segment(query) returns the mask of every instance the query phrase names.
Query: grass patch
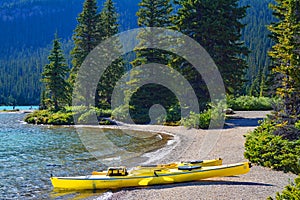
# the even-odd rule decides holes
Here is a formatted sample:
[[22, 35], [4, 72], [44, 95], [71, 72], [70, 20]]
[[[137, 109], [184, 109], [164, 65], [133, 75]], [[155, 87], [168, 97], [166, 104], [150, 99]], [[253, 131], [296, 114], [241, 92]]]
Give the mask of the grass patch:
[[235, 98], [233, 98], [229, 96], [228, 98], [227, 96], [227, 105], [234, 110], [243, 111], [248, 111], [267, 110], [271, 110], [273, 109], [273, 105], [276, 101], [275, 99], [266, 97], [262, 97], [246, 96], [242, 96]]

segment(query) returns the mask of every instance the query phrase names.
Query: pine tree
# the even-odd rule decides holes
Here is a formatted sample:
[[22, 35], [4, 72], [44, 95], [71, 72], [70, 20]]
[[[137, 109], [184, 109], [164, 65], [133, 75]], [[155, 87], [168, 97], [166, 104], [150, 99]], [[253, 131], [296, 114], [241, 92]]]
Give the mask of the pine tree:
[[276, 16], [279, 20], [279, 22], [271, 24], [268, 29], [272, 32], [272, 38], [276, 43], [273, 47], [269, 54], [274, 61], [274, 65], [273, 72], [277, 74], [277, 78], [281, 85], [277, 89], [277, 94], [283, 99], [284, 103], [284, 109], [281, 111], [287, 119], [288, 123], [291, 124], [300, 119], [300, 58], [299, 54], [300, 50], [300, 2], [297, 0], [276, 0], [277, 4], [271, 6], [274, 12], [274, 16]]
[[[148, 29], [139, 33], [138, 36], [139, 43], [135, 49], [136, 59], [130, 63], [135, 68], [144, 64], [153, 63], [157, 63], [167, 65], [169, 57], [167, 52], [162, 51], [162, 50], [145, 48], [145, 46], [154, 46], [169, 37], [164, 35], [155, 28], [159, 27], [163, 28], [167, 28], [171, 27], [171, 20], [173, 8], [170, 0], [142, 0], [139, 4], [139, 10], [136, 15], [138, 16], [138, 27], [148, 27]], [[132, 117], [136, 123], [149, 123], [150, 121], [148, 114], [149, 109], [155, 104], [161, 104], [167, 109], [176, 103], [176, 98], [167, 88], [157, 84], [148, 84], [137, 90], [128, 92], [127, 94], [133, 94], [129, 103], [132, 107], [131, 113]], [[142, 71], [134, 70], [130, 75], [130, 80], [128, 83], [133, 89], [144, 77], [140, 75]], [[157, 36], [155, 41], [151, 39], [154, 34]], [[143, 70], [142, 66], [141, 70]]]
[[86, 57], [99, 43], [100, 32], [97, 26], [99, 22], [99, 17], [97, 13], [98, 6], [96, 0], [85, 0], [83, 7], [83, 11], [79, 15], [77, 19], [78, 23], [74, 33], [73, 38], [75, 46], [71, 53], [72, 57], [73, 57], [72, 62], [73, 67], [72, 68], [70, 76], [70, 82], [73, 86], [79, 69]]
[[[43, 77], [42, 81], [44, 82], [45, 86], [45, 92], [43, 92], [43, 95], [47, 94], [50, 100], [52, 105], [56, 111], [60, 109], [69, 103], [70, 96], [69, 93], [69, 85], [67, 81], [66, 82], [66, 77], [69, 70], [68, 65], [67, 67], [66, 61], [61, 48], [61, 44], [59, 41], [57, 34], [55, 34], [55, 38], [53, 42], [53, 48], [48, 58], [48, 59], [50, 63], [45, 65], [43, 71], [42, 75]], [[44, 97], [41, 99], [43, 100], [42, 105], [45, 105], [46, 98]]]
[[99, 15], [100, 18], [98, 24], [98, 29], [102, 31], [101, 32], [100, 41], [101, 41], [114, 35], [118, 33], [119, 24], [118, 23], [118, 14], [115, 6], [113, 0], [106, 0], [104, 3], [103, 8], [101, 11], [101, 13]]
[[244, 83], [244, 78], [245, 70], [247, 67], [246, 62], [241, 57], [248, 54], [248, 50], [240, 40], [241, 34], [241, 30], [245, 26], [239, 21], [245, 17], [247, 7], [238, 7], [238, 0], [179, 0], [175, 2], [179, 5], [178, 13], [174, 21], [177, 30], [191, 37], [201, 44], [208, 52], [218, 67], [224, 81], [227, 93], [232, 94], [237, 94], [241, 89]]
[[[113, 90], [117, 82], [121, 77], [124, 73], [124, 66], [123, 59], [119, 58], [112, 63], [105, 71], [98, 85], [96, 97], [96, 101], [97, 107], [104, 109], [110, 108], [111, 102], [111, 98]], [[99, 40], [102, 41], [113, 36], [117, 34], [119, 25], [118, 22], [118, 14], [115, 7], [113, 0], [106, 0], [102, 9], [99, 15], [100, 19], [99, 18], [98, 29], [102, 31]], [[121, 48], [120, 42], [117, 40], [110, 46], [114, 47], [109, 52], [119, 55], [121, 54], [119, 51]]]
[[[136, 15], [138, 16], [138, 27], [156, 27], [169, 28], [172, 24], [171, 20], [172, 14], [173, 9], [170, 0], [142, 0], [139, 4], [140, 8]], [[150, 41], [149, 38], [151, 38], [152, 34], [158, 34], [160, 33], [155, 33], [153, 29], [150, 29], [150, 32], [144, 31], [139, 34], [138, 38], [140, 42], [135, 51], [136, 53], [136, 59], [132, 62], [133, 66], [138, 66], [142, 64], [151, 63], [157, 62], [163, 64], [167, 64], [166, 55], [161, 51], [153, 49], [142, 49], [147, 42], [150, 47], [163, 40], [165, 36], [162, 36], [160, 41]]]

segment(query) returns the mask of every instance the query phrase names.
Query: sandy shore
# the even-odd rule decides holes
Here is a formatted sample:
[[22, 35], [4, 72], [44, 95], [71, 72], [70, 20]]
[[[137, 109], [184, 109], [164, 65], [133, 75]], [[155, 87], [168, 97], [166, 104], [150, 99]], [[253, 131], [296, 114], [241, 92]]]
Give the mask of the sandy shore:
[[[229, 177], [215, 178], [202, 181], [167, 185], [163, 185], [140, 188], [133, 188], [123, 189], [115, 192], [107, 198], [111, 200], [124, 199], [132, 200], [137, 199], [165, 200], [196, 199], [265, 199], [269, 196], [275, 196], [276, 192], [280, 191], [291, 181], [296, 177], [296, 175], [280, 172], [270, 170], [270, 169], [257, 166], [253, 166], [248, 174], [235, 177]], [[243, 155], [244, 151], [245, 134], [254, 129], [257, 125], [257, 121], [265, 117], [268, 112], [237, 112], [234, 116], [238, 118], [227, 120], [228, 128], [221, 130], [203, 130], [187, 129], [183, 127], [145, 126], [131, 126], [130, 128], [150, 131], [148, 130], [171, 133], [180, 139], [177, 145], [173, 148], [167, 154], [155, 161], [155, 163], [162, 163], [186, 160], [222, 158], [224, 164], [246, 161]]]

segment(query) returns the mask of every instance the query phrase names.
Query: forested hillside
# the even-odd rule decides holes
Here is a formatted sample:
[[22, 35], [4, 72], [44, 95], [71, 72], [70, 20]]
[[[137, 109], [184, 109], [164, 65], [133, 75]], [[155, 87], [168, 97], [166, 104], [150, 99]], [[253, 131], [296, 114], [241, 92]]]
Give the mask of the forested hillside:
[[270, 60], [267, 54], [268, 51], [272, 45], [272, 41], [269, 37], [270, 33], [266, 27], [271, 23], [277, 21], [272, 14], [272, 10], [269, 8], [269, 4], [275, 2], [275, 0], [241, 0], [241, 5], [248, 5], [250, 6], [247, 11], [247, 15], [243, 21], [247, 25], [243, 31], [242, 41], [245, 41], [246, 46], [248, 47], [251, 52], [247, 60], [249, 66], [249, 70], [247, 71], [246, 78], [248, 81], [245, 86], [245, 94], [259, 96], [261, 91], [261, 95], [266, 95], [265, 93], [264, 82], [267, 82], [266, 77], [269, 73]]
[[[71, 38], [77, 22], [76, 19], [81, 11], [84, 0], [1, 0], [0, 5], [0, 91], [0, 105], [4, 104], [17, 105], [24, 104], [37, 105], [40, 101], [41, 86], [40, 81], [41, 77], [42, 67], [46, 64], [50, 49], [51, 43], [54, 37], [54, 33], [57, 32], [63, 43], [63, 48], [68, 58], [70, 51], [73, 48]], [[135, 13], [137, 10], [137, 0], [129, 0], [125, 1], [119, 0], [116, 3], [120, 17], [121, 30], [124, 30], [136, 27], [136, 18]], [[102, 7], [103, 1], [99, 1], [99, 8]]]
[[[63, 48], [68, 59], [69, 55], [69, 51], [73, 48], [71, 39], [76, 23], [76, 19], [82, 8], [82, 4], [84, 0], [2, 0], [0, 3], [0, 66], [0, 104], [39, 104], [41, 86], [40, 81], [42, 68], [47, 61], [47, 54], [49, 56], [50, 46], [56, 31], [61, 39], [62, 37]], [[268, 32], [266, 26], [272, 19], [271, 11], [268, 8], [268, 3], [274, 0], [241, 0], [241, 5], [250, 5], [248, 11], [248, 15], [243, 22], [248, 24], [243, 32], [243, 39], [252, 52], [248, 61], [250, 68], [246, 78], [250, 80], [244, 92], [249, 94], [251, 83], [260, 83], [261, 79], [257, 80], [259, 72], [267, 69], [268, 63], [266, 52], [271, 43], [267, 36]], [[137, 19], [136, 15], [139, 0], [115, 0], [117, 9], [119, 16], [120, 30], [126, 30], [137, 27]], [[98, 1], [100, 9], [104, 1]], [[260, 93], [257, 89], [252, 89], [258, 92], [252, 94]]]

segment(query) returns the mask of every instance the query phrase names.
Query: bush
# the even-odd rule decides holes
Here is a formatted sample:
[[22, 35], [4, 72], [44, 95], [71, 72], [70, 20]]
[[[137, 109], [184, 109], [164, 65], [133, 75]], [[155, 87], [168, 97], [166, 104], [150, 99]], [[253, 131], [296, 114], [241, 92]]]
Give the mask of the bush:
[[49, 117], [52, 113], [51, 111], [45, 110], [36, 110], [38, 111], [34, 111], [34, 112], [29, 114], [25, 116], [24, 121], [31, 124], [47, 124], [48, 122]]
[[278, 128], [272, 120], [266, 119], [262, 124], [251, 133], [246, 136], [245, 151], [245, 157], [251, 162], [256, 163], [263, 166], [272, 168], [276, 170], [281, 170], [285, 172], [291, 172], [296, 174], [300, 173], [300, 140], [291, 141], [283, 139], [281, 136], [277, 136], [273, 134]]
[[300, 130], [300, 121], [297, 121], [295, 124], [295, 128], [299, 130]]
[[112, 113], [112, 111], [110, 110], [105, 110], [94, 107], [90, 107], [89, 109], [83, 108], [85, 109], [81, 109], [79, 108], [77, 113], [76, 114], [77, 123], [79, 124], [92, 125], [99, 125], [99, 120], [101, 123], [102, 124], [106, 124], [104, 125], [113, 124], [108, 120], [103, 120], [103, 118], [107, 118], [111, 117]]
[[96, 113], [94, 109], [89, 109], [91, 110], [88, 110], [79, 116], [77, 123], [79, 124], [92, 125], [96, 125], [98, 124], [97, 117]]
[[211, 119], [211, 110], [207, 110], [199, 114], [197, 114], [193, 112], [190, 113], [189, 117], [182, 119], [182, 125], [189, 128], [204, 129], [210, 128], [209, 127], [209, 126]]
[[130, 121], [129, 122], [130, 117], [129, 112], [129, 108], [133, 108], [127, 105], [125, 106], [121, 106], [117, 108], [112, 111], [112, 118], [118, 121], [121, 121], [125, 123], [129, 123]]
[[70, 125], [74, 124], [73, 115], [73, 113], [68, 111], [61, 111], [56, 113], [48, 110], [37, 110], [32, 113], [28, 114], [24, 119], [25, 122], [32, 124], [42, 124], [61, 125]]
[[72, 125], [74, 124], [73, 113], [69, 112], [57, 112], [59, 113], [54, 113], [50, 115], [48, 120], [47, 124], [56, 125]]
[[227, 101], [228, 107], [232, 108], [234, 110], [246, 111], [257, 110], [272, 110], [273, 108], [272, 106], [275, 100], [267, 97], [261, 97], [245, 96], [241, 96], [237, 98], [227, 97]]
[[[288, 185], [285, 188], [280, 195], [280, 193], [278, 193], [276, 195], [276, 200], [299, 200], [300, 198], [300, 175], [299, 177], [295, 179], [295, 182]], [[269, 197], [268, 200], [273, 200], [273, 198]]]

